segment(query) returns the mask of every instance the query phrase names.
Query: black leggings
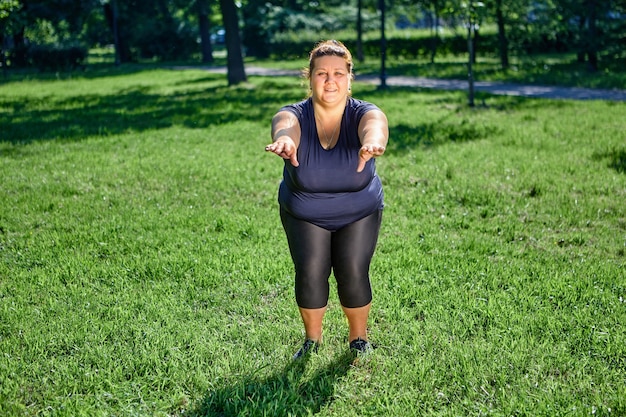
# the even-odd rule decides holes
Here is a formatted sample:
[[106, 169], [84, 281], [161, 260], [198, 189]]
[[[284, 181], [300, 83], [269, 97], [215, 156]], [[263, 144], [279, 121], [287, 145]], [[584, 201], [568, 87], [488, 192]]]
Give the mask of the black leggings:
[[342, 306], [349, 308], [363, 307], [372, 301], [372, 293], [369, 276], [369, 268], [375, 249], [382, 219], [382, 209], [360, 220], [333, 232], [292, 216], [281, 209], [281, 218], [295, 268], [295, 289], [297, 305], [302, 308], [313, 309], [326, 307], [329, 295], [329, 278], [332, 267], [337, 284], [338, 294]]

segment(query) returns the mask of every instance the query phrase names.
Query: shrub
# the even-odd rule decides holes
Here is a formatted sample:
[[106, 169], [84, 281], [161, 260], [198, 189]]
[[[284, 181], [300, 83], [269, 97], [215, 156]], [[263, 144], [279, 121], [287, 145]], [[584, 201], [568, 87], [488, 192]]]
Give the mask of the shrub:
[[[467, 40], [461, 35], [436, 39], [433, 37], [397, 38], [387, 39], [387, 56], [394, 57], [416, 58], [430, 56], [433, 43], [437, 41], [437, 55], [459, 55], [467, 53]], [[272, 57], [276, 59], [290, 59], [306, 57], [315, 41], [299, 39], [295, 40], [283, 39], [271, 43]], [[480, 53], [496, 54], [497, 50], [497, 40], [496, 35], [491, 35], [480, 36]], [[369, 39], [363, 41], [363, 50], [365, 55], [376, 56], [380, 54], [380, 39]], [[352, 50], [356, 50], [356, 41], [352, 39], [346, 39], [342, 41]]]
[[74, 70], [83, 66], [88, 54], [87, 48], [77, 45], [61, 45], [56, 44], [52, 45], [35, 45], [29, 48], [28, 56], [31, 63], [41, 71]]

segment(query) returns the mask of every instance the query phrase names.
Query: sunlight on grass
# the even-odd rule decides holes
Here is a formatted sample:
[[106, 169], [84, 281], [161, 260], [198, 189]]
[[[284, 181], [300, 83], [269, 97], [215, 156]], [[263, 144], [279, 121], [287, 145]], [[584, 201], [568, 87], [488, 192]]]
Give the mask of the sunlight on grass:
[[336, 294], [331, 296], [322, 349], [302, 364], [289, 361], [303, 336], [293, 293], [293, 272], [277, 209], [276, 195], [283, 162], [265, 152], [271, 116], [281, 106], [305, 95], [297, 77], [253, 77], [244, 85], [228, 89], [225, 77], [199, 70], [180, 71], [126, 67], [109, 73], [97, 71], [68, 79], [37, 79], [5, 82], [0, 100], [0, 321], [0, 415], [84, 415], [335, 416], [624, 415], [626, 355], [624, 258], [626, 245], [623, 103], [554, 101], [484, 95], [484, 105], [468, 109], [464, 93], [397, 88], [385, 90], [355, 82], [353, 96], [377, 103], [389, 116], [391, 137], [387, 153], [377, 161], [387, 199], [379, 246], [371, 268], [375, 296], [369, 332], [379, 347], [370, 358], [354, 362], [347, 352], [346, 325]]

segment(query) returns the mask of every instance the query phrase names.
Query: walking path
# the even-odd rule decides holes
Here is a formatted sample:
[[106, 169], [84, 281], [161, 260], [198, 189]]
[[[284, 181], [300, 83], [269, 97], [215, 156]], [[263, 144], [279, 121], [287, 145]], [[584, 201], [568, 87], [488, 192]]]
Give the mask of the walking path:
[[[476, 91], [481, 91], [497, 95], [523, 96], [524, 97], [558, 99], [626, 101], [626, 90], [610, 90], [583, 88], [529, 85], [524, 85], [500, 82], [482, 81], [476, 81], [474, 85]], [[387, 85], [398, 86], [412, 86], [444, 90], [468, 90], [468, 80], [453, 80], [433, 79], [421, 77], [389, 76], [386, 81]], [[380, 78], [369, 81], [380, 84]]]
[[[475, 90], [497, 95], [505, 95], [538, 98], [584, 100], [626, 101], [626, 90], [614, 90], [549, 86], [527, 85], [500, 82], [482, 81], [475, 81]], [[388, 76], [385, 81], [388, 86], [428, 88], [442, 90], [468, 90], [468, 80], [460, 80], [437, 79], [420, 77], [396, 76]], [[246, 67], [246, 74], [258, 76], [299, 76], [301, 72], [290, 70], [279, 70], [257, 67]], [[380, 77], [369, 75], [356, 77], [357, 81], [380, 85]], [[205, 70], [217, 73], [226, 73], [226, 67], [212, 67]]]

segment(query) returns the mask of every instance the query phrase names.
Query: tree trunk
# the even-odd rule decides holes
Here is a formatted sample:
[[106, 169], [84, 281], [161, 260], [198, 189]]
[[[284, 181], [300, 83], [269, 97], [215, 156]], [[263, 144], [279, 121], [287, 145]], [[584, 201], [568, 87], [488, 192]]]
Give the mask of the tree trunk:
[[6, 57], [5, 50], [5, 40], [4, 33], [0, 33], [0, 65], [2, 65], [3, 76], [6, 78], [8, 74]]
[[504, 18], [504, 14], [502, 8], [502, 0], [496, 0], [496, 15], [498, 31], [499, 49], [501, 65], [502, 69], [506, 69], [509, 67], [508, 40], [506, 35], [506, 31]]
[[28, 64], [27, 52], [27, 48], [25, 38], [25, 28], [23, 25], [17, 32], [13, 33], [13, 53], [11, 57], [11, 62], [12, 66], [21, 67], [26, 67]]
[[[578, 44], [577, 58], [577, 62], [581, 64], [585, 62], [586, 48], [584, 41], [579, 41]], [[581, 39], [585, 39], [585, 34], [586, 16], [579, 16], [578, 25], [578, 35]]]
[[431, 32], [432, 40], [430, 43], [430, 64], [435, 63], [435, 59], [438, 46], [439, 42], [439, 10], [436, 4], [434, 7], [434, 18], [431, 22]]
[[122, 53], [120, 42], [118, 19], [119, 14], [116, 0], [111, 0], [110, 2], [103, 5], [103, 9], [105, 16], [106, 20], [111, 31], [113, 37], [114, 55], [114, 60], [115, 66], [119, 66], [121, 61]]
[[220, 0], [220, 5], [225, 33], [225, 40], [227, 52], [227, 69], [228, 73], [227, 77], [229, 86], [238, 84], [247, 81], [243, 60], [242, 47], [239, 31], [239, 27], [237, 11], [234, 0]]
[[381, 52], [380, 50], [381, 60], [380, 79], [381, 83], [379, 87], [381, 89], [386, 89], [387, 87], [386, 78], [387, 80], [386, 67], [386, 63], [387, 43], [385, 31], [385, 11], [386, 7], [385, 0], [379, 0], [379, 6], [381, 14], [381, 37], [380, 44]]
[[357, 5], [357, 21], [356, 25], [357, 33], [357, 49], [356, 53], [358, 61], [362, 63], [364, 61], [363, 44], [362, 37], [363, 33], [362, 24], [362, 0], [358, 0]]
[[201, 43], [201, 63], [214, 63], [213, 52], [210, 37], [210, 23], [207, 10], [206, 4], [206, 0], [197, 0], [196, 4], [198, 13], [199, 31]]
[[476, 65], [477, 59], [477, 53], [479, 40], [480, 32], [478, 28], [479, 27], [475, 27], [473, 32], [472, 41], [472, 63]]
[[587, 49], [588, 67], [590, 71], [595, 72], [598, 70], [598, 62], [597, 39], [597, 10], [595, 1], [590, 1], [587, 3], [588, 9], [587, 8], [588, 24], [588, 38]]
[[470, 107], [474, 107], [474, 80], [473, 67], [472, 65], [474, 61], [474, 45], [472, 33], [473, 29], [472, 27], [473, 23], [470, 19], [467, 30], [467, 40], [469, 56], [468, 59], [468, 81], [469, 85], [468, 96], [468, 103]]
[[117, 6], [115, 0], [111, 3], [112, 21], [112, 28], [114, 40], [115, 67], [120, 65], [120, 59], [121, 55], [119, 34], [118, 23], [118, 11]]

